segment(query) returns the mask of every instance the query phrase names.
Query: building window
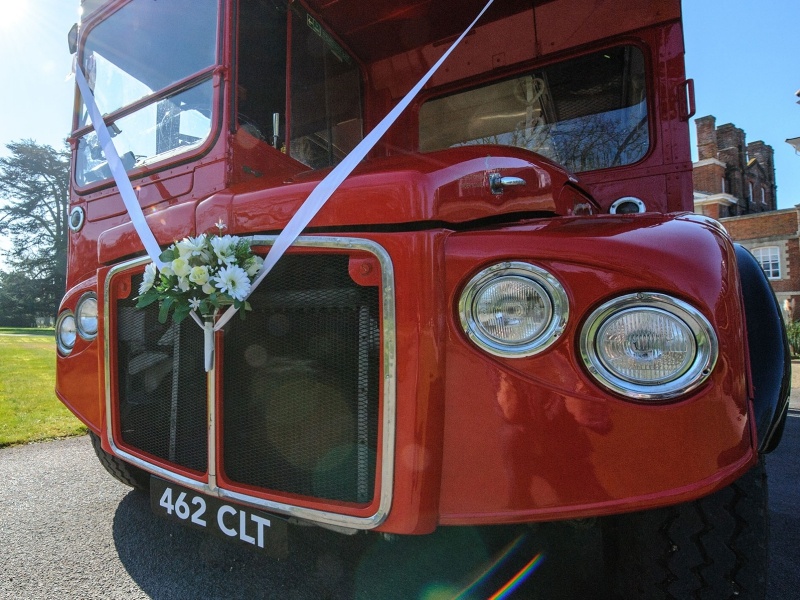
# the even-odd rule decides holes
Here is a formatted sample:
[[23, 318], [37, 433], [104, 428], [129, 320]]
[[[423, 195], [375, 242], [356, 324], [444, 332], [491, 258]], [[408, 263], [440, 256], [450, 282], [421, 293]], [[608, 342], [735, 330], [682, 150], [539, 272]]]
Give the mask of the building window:
[[760, 189], [761, 198], [761, 202], [762, 204], [766, 204], [765, 194], [765, 190], [763, 186]]
[[726, 187], [726, 181], [725, 177], [722, 177], [721, 180], [721, 187], [722, 193], [726, 193], [727, 192]]
[[752, 252], [755, 258], [757, 259], [765, 273], [769, 279], [778, 279], [781, 277], [779, 251], [778, 247], [771, 246], [769, 247], [754, 248]]

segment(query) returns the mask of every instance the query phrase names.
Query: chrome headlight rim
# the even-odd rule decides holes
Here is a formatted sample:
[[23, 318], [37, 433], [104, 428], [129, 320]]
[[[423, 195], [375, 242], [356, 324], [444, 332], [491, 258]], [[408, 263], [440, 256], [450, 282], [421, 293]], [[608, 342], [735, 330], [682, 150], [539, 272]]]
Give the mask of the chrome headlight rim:
[[[71, 310], [66, 310], [59, 314], [56, 322], [55, 329], [56, 343], [58, 351], [64, 356], [68, 356], [72, 351], [77, 340], [77, 323], [74, 314]], [[72, 324], [72, 332], [73, 338], [71, 342], [64, 340], [64, 328], [66, 320], [71, 318]]]
[[[99, 317], [97, 311], [97, 295], [93, 292], [89, 292], [82, 295], [78, 301], [74, 312], [77, 332], [85, 341], [91, 341], [97, 338]], [[94, 329], [92, 331], [84, 328], [82, 312], [89, 302], [94, 302]]]
[[[461, 324], [466, 335], [472, 342], [489, 354], [506, 358], [524, 358], [540, 353], [548, 348], [563, 334], [569, 315], [569, 304], [567, 295], [562, 285], [551, 273], [540, 267], [523, 261], [510, 261], [495, 264], [477, 273], [466, 285], [461, 294], [458, 307]], [[520, 343], [502, 342], [484, 332], [475, 314], [475, 305], [481, 293], [487, 286], [500, 280], [514, 278], [523, 279], [532, 284], [549, 304], [549, 322], [533, 338]]]
[[[580, 334], [580, 354], [586, 368], [596, 381], [609, 390], [631, 399], [654, 402], [674, 400], [696, 389], [705, 382], [712, 373], [718, 357], [718, 339], [712, 326], [702, 313], [688, 303], [663, 293], [651, 292], [638, 292], [615, 298], [605, 303], [593, 311], [586, 320]], [[694, 357], [667, 379], [656, 383], [638, 383], [629, 377], [624, 377], [612, 371], [597, 351], [598, 332], [611, 318], [635, 310], [643, 311], [654, 310], [676, 319], [688, 328], [694, 339]]]

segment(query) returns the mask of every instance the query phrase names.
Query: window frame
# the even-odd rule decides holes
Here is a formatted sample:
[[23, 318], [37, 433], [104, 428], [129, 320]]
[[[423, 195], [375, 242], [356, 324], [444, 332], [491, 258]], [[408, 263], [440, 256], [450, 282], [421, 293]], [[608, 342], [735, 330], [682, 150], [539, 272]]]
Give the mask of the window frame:
[[[177, 154], [167, 152], [165, 156], [127, 170], [130, 180], [136, 179], [192, 162], [208, 154], [218, 141], [222, 127], [224, 94], [219, 84], [223, 77], [220, 67], [223, 63], [224, 27], [229, 14], [224, 0], [215, 0], [217, 13], [215, 55], [214, 63], [163, 88], [103, 115], [103, 120], [108, 128], [116, 122], [162, 100], [169, 98], [210, 81], [213, 89], [211, 108], [211, 129], [204, 142], [197, 147]], [[94, 124], [79, 125], [82, 112], [85, 108], [85, 103], [76, 84], [72, 128], [69, 140], [73, 144], [71, 176], [75, 192], [82, 195], [92, 193], [118, 185], [112, 176], [80, 185], [77, 179], [78, 161], [76, 157], [79, 141], [94, 130]], [[86, 55], [86, 45], [94, 29], [110, 19], [123, 8], [135, 1], [128, 0], [107, 11], [98, 11], [97, 18], [89, 21], [80, 36], [80, 42], [75, 60], [82, 65]]]
[[[768, 246], [759, 246], [750, 250], [769, 280], [778, 280], [782, 278], [782, 270], [781, 249], [779, 246], [772, 245]], [[766, 264], [768, 268], [764, 268]], [[778, 265], [775, 267], [772, 265]], [[777, 276], [775, 273], [777, 270]]]
[[[415, 108], [417, 116], [416, 137], [416, 150], [424, 154], [441, 150], [420, 150], [419, 128], [420, 130], [419, 116], [422, 106], [429, 101], [441, 99], [479, 88], [489, 86], [520, 77], [535, 71], [542, 71], [557, 65], [577, 60], [606, 51], [631, 46], [641, 53], [643, 68], [646, 116], [647, 147], [638, 159], [629, 163], [612, 165], [576, 172], [582, 176], [616, 170], [634, 168], [642, 165], [650, 159], [659, 147], [658, 135], [655, 128], [659, 117], [657, 101], [658, 91], [655, 86], [654, 75], [656, 67], [652, 63], [653, 59], [650, 45], [638, 38], [624, 37], [580, 53], [560, 56], [556, 58], [542, 61], [528, 61], [511, 69], [499, 71], [496, 75], [477, 81], [473, 79], [456, 81], [420, 96]], [[565, 165], [560, 165], [565, 168], [570, 169]]]

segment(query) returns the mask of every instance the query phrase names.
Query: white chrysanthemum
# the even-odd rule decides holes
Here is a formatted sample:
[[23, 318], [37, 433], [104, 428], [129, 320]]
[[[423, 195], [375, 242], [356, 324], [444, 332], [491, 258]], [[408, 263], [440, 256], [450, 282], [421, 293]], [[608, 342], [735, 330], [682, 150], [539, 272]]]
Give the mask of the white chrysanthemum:
[[236, 300], [242, 301], [246, 297], [250, 290], [250, 281], [245, 271], [239, 267], [234, 265], [222, 268], [217, 275], [215, 285], [221, 292], [226, 293]]
[[143, 295], [153, 287], [157, 273], [157, 269], [155, 263], [149, 263], [145, 269], [142, 282], [139, 287], [139, 295]]
[[206, 237], [204, 233], [196, 237], [188, 237], [175, 244], [180, 254], [180, 257], [188, 260], [190, 257], [201, 256], [204, 250], [206, 242]]
[[179, 257], [173, 260], [171, 264], [172, 271], [180, 278], [184, 278], [188, 276], [192, 269], [187, 260]]
[[210, 274], [207, 266], [197, 266], [192, 268], [188, 276], [189, 280], [193, 283], [202, 286], [209, 282]]
[[211, 239], [211, 245], [215, 254], [220, 262], [226, 265], [229, 265], [235, 261], [235, 255], [236, 245], [238, 244], [239, 238], [234, 236], [227, 235], [219, 237], [215, 237]]
[[264, 262], [264, 260], [259, 256], [253, 256], [245, 262], [245, 266], [247, 275], [251, 277], [255, 276], [260, 270]]

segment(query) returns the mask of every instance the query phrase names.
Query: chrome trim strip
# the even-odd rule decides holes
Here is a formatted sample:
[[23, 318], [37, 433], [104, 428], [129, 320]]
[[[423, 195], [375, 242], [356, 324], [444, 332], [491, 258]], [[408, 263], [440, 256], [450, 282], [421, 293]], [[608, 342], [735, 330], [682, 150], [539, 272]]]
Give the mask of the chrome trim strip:
[[216, 426], [216, 355], [216, 351], [212, 368], [206, 373], [207, 385], [207, 446], [208, 456], [207, 460], [208, 480], [207, 486], [210, 491], [216, 493], [218, 489], [217, 482], [217, 465]]
[[[235, 492], [218, 487], [216, 477], [217, 450], [216, 445], [216, 409], [215, 405], [216, 375], [213, 369], [208, 376], [209, 475], [207, 483], [175, 473], [134, 456], [120, 448], [114, 441], [112, 420], [111, 359], [110, 353], [111, 333], [109, 326], [111, 285], [114, 277], [120, 273], [151, 262], [149, 257], [138, 258], [115, 266], [109, 272], [104, 285], [104, 344], [103, 348], [107, 439], [113, 453], [122, 459], [162, 478], [199, 492], [300, 519], [354, 529], [372, 529], [378, 526], [387, 518], [392, 504], [395, 450], [396, 404], [396, 325], [393, 263], [387, 251], [375, 241], [357, 238], [321, 236], [301, 236], [293, 243], [295, 247], [358, 250], [372, 254], [380, 262], [382, 277], [382, 296], [383, 404], [379, 503], [375, 513], [364, 518], [286, 504]], [[252, 246], [272, 246], [277, 236], [251, 236]]]

